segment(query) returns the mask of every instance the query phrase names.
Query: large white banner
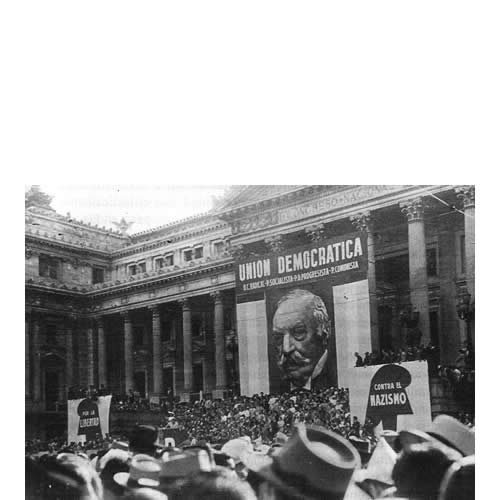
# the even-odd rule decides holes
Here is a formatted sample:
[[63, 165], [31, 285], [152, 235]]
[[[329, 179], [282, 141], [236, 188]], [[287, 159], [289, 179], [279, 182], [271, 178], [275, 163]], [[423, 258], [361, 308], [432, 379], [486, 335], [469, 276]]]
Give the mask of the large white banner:
[[248, 396], [252, 396], [261, 392], [268, 394], [270, 389], [269, 378], [268, 341], [266, 310], [265, 300], [254, 301], [237, 304], [237, 325], [239, 348], [240, 389], [242, 395]]
[[109, 432], [109, 418], [111, 401], [112, 395], [101, 396], [96, 399], [87, 398], [68, 401], [68, 443], [75, 442], [84, 442], [95, 439], [99, 436], [105, 437]]
[[338, 387], [347, 387], [347, 370], [353, 366], [354, 352], [363, 353], [372, 351], [370, 327], [370, 313], [368, 279], [332, 286], [333, 295], [337, 360]]
[[382, 430], [425, 429], [431, 424], [431, 407], [427, 361], [412, 361], [395, 364], [389, 364], [350, 368], [347, 372], [347, 386], [349, 390], [349, 396], [351, 417], [356, 416], [363, 424], [369, 416], [376, 426], [377, 433]]

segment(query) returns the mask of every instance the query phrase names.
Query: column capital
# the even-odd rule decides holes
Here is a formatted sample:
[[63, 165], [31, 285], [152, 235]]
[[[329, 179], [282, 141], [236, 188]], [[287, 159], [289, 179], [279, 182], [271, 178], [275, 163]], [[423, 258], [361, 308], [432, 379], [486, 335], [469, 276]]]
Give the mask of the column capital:
[[190, 311], [191, 309], [191, 307], [190, 298], [186, 297], [186, 298], [179, 299], [179, 303], [181, 304], [183, 312], [184, 311]]
[[284, 243], [282, 235], [278, 234], [265, 239], [264, 241], [267, 246], [271, 252], [279, 252], [283, 251], [284, 247]]
[[405, 201], [400, 203], [400, 207], [404, 215], [406, 215], [409, 223], [412, 222], [422, 221], [424, 217], [424, 212], [425, 206], [424, 202], [422, 198], [416, 198], [411, 200]]
[[153, 305], [151, 305], [147, 307], [150, 312], [151, 312], [153, 316], [159, 316], [160, 314], [160, 306], [157, 304]]
[[126, 310], [119, 313], [122, 318], [123, 318], [124, 322], [131, 322], [130, 311]]
[[324, 224], [320, 223], [316, 223], [318, 224], [312, 224], [306, 227], [304, 230], [306, 234], [309, 238], [311, 242], [317, 242], [322, 240], [326, 237], [325, 236]]
[[454, 188], [458, 199], [462, 202], [464, 209], [473, 208], [475, 207], [475, 185], [465, 185]]
[[370, 211], [366, 211], [350, 216], [350, 220], [354, 227], [359, 231], [370, 233], [373, 232], [374, 224], [374, 218]]
[[223, 301], [223, 295], [221, 291], [217, 290], [218, 291], [211, 292], [210, 295], [214, 302], [215, 303], [222, 303]]
[[75, 314], [67, 314], [64, 318], [64, 324], [66, 328], [73, 327], [74, 327], [75, 323], [77, 319], [77, 315]]
[[98, 328], [103, 328], [104, 324], [104, 317], [102, 316], [98, 316], [96, 319], [96, 321]]

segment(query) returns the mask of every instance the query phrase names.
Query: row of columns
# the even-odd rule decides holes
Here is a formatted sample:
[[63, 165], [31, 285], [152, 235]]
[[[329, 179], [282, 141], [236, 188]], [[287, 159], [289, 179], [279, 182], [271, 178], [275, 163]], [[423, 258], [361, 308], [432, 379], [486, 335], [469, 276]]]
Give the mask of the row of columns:
[[[427, 263], [424, 218], [424, 204], [421, 198], [401, 203], [402, 212], [407, 216], [408, 222], [409, 274], [410, 300], [414, 309], [419, 312], [419, 321], [422, 334], [422, 341], [427, 344], [430, 339], [430, 331], [429, 308], [427, 276]], [[380, 350], [380, 343], [378, 325], [378, 308], [376, 290], [375, 248], [374, 235], [374, 221], [371, 213], [367, 211], [353, 216], [350, 219], [355, 228], [367, 234], [367, 253], [368, 267], [367, 274], [369, 293], [370, 315], [372, 350]]]
[[[40, 324], [37, 317], [26, 314], [25, 323], [25, 397], [32, 397], [34, 401], [41, 401], [41, 393]], [[84, 330], [87, 354], [86, 365], [84, 373], [87, 386], [108, 385], [108, 381], [105, 331], [103, 317], [97, 319], [97, 380], [95, 380], [94, 335], [94, 328], [91, 320]], [[224, 307], [222, 293], [217, 291], [211, 294], [214, 301], [214, 324], [215, 346], [216, 380], [216, 389], [223, 390], [227, 384], [224, 327]], [[189, 299], [182, 299], [184, 382], [184, 392], [191, 392], [193, 388], [192, 314], [191, 305]], [[163, 381], [161, 351], [161, 326], [160, 309], [158, 305], [149, 307], [152, 317], [153, 394], [159, 395], [163, 393]], [[133, 335], [133, 326], [129, 312], [122, 313], [124, 342], [124, 379], [126, 392], [134, 388]], [[74, 386], [75, 378], [73, 351], [73, 318], [69, 318], [65, 326], [66, 358], [65, 363], [66, 381], [67, 387]]]
[[[214, 303], [214, 324], [215, 346], [216, 380], [216, 389], [224, 390], [227, 384], [225, 350], [224, 321], [224, 306], [221, 292], [213, 292], [212, 296]], [[193, 388], [193, 361], [192, 338], [192, 311], [189, 299], [181, 300], [182, 310], [183, 346], [183, 356], [184, 392], [189, 393]], [[158, 395], [163, 393], [163, 383], [161, 353], [161, 323], [159, 306], [152, 306], [150, 309], [152, 316], [153, 393]], [[133, 334], [131, 318], [126, 311], [123, 315], [124, 323], [124, 348], [125, 388], [126, 392], [133, 388]], [[102, 380], [105, 380], [105, 374], [101, 370], [102, 365], [105, 365], [104, 340], [103, 347], [98, 351], [99, 367], [99, 374], [103, 373]], [[104, 339], [104, 331], [99, 330], [98, 339]]]

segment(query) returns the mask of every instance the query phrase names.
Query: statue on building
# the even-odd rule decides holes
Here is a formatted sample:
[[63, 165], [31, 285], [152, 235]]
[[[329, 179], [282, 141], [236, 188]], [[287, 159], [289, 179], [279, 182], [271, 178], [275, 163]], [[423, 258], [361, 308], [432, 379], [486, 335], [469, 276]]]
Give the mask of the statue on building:
[[41, 190], [39, 185], [32, 185], [25, 193], [25, 209], [32, 207], [42, 208], [47, 210], [54, 211], [50, 204], [51, 204], [53, 197], [45, 193]]
[[130, 227], [135, 223], [132, 221], [126, 221], [124, 217], [122, 217], [120, 221], [116, 222], [117, 221], [112, 222], [120, 232], [121, 233], [125, 235]]

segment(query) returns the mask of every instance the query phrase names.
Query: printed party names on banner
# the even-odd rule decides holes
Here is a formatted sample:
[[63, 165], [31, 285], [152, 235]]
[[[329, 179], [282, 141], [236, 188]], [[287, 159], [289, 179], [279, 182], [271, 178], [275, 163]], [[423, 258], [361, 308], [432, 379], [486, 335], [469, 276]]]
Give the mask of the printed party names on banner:
[[333, 282], [344, 283], [361, 279], [366, 275], [367, 264], [366, 247], [366, 236], [362, 234], [355, 234], [333, 239], [284, 252], [264, 255], [258, 258], [238, 263], [236, 272], [237, 290], [240, 293], [252, 292], [257, 290], [299, 283], [331, 277]]

